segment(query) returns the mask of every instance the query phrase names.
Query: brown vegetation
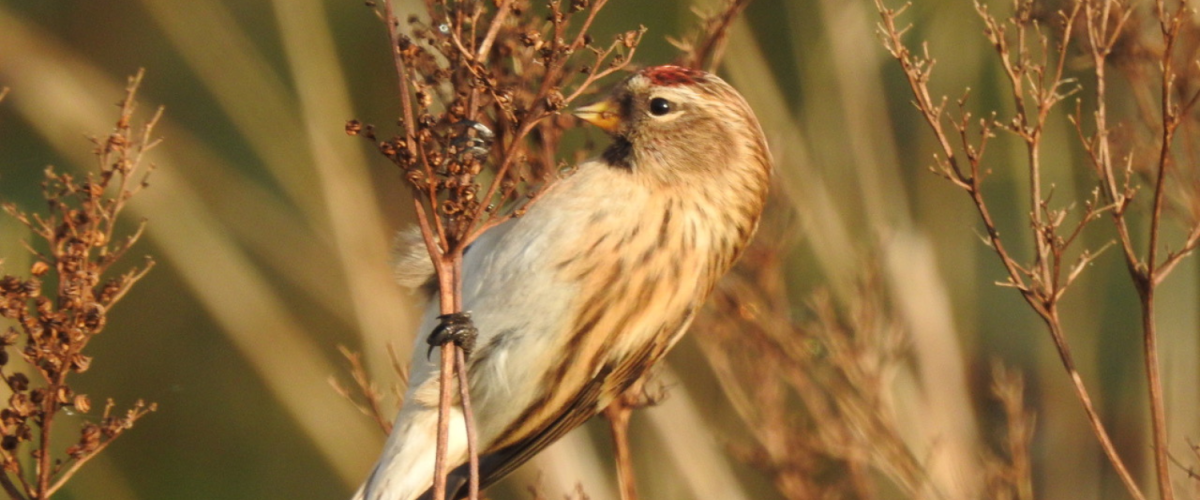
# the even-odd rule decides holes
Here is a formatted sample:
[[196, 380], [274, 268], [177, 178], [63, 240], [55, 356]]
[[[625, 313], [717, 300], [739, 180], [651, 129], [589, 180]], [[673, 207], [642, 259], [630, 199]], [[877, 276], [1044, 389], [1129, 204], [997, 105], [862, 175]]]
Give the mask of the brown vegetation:
[[[51, 437], [62, 413], [89, 415], [92, 404], [89, 396], [74, 392], [67, 376], [88, 371], [94, 360], [84, 352], [90, 341], [104, 330], [109, 312], [154, 265], [152, 259], [115, 276], [109, 270], [140, 239], [145, 222], [123, 237], [118, 229], [118, 220], [129, 199], [147, 186], [146, 180], [150, 167], [143, 162], [144, 153], [159, 143], [151, 137], [162, 110], [140, 127], [133, 126], [135, 96], [142, 77], [140, 72], [129, 80], [119, 119], [110, 135], [93, 139], [96, 167], [81, 178], [47, 167], [42, 191], [48, 206], [46, 213], [27, 213], [7, 203], [3, 209], [29, 228], [36, 240], [25, 245], [35, 257], [27, 278], [5, 275], [0, 281], [0, 315], [17, 323], [0, 336], [0, 376], [12, 394], [0, 414], [0, 483], [9, 499], [49, 499], [84, 465], [157, 406], [139, 401], [125, 412], [115, 411], [115, 402], [108, 400], [98, 418], [85, 418], [78, 441], [62, 450]], [[26, 364], [12, 363], [17, 357]]]

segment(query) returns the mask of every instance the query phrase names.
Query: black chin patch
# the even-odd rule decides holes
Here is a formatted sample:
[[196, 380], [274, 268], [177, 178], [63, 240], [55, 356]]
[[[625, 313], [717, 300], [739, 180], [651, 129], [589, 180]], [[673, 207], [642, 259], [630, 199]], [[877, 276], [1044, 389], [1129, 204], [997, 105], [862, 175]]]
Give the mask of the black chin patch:
[[633, 144], [624, 137], [618, 136], [605, 150], [601, 156], [610, 166], [628, 169], [632, 169]]

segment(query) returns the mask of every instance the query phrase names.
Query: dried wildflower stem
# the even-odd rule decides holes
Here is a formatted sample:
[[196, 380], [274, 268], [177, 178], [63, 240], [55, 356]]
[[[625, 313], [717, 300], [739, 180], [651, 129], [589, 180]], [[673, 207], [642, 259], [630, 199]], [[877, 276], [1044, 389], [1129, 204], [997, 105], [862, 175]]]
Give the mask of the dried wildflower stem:
[[[1094, 168], [1101, 180], [1102, 192], [1117, 208], [1111, 213], [1128, 271], [1138, 293], [1142, 317], [1143, 360], [1147, 375], [1156, 479], [1161, 499], [1170, 500], [1175, 496], [1169, 472], [1169, 440], [1158, 353], [1158, 339], [1155, 312], [1156, 289], [1180, 260], [1195, 251], [1200, 233], [1200, 224], [1193, 223], [1182, 248], [1160, 259], [1160, 230], [1162, 222], [1166, 179], [1172, 164], [1172, 145], [1177, 130], [1200, 94], [1192, 95], [1182, 106], [1173, 100], [1176, 90], [1175, 48], [1182, 29], [1190, 23], [1191, 13], [1186, 1], [1171, 12], [1162, 0], [1156, 0], [1154, 6], [1163, 42], [1160, 62], [1159, 140], [1156, 161], [1152, 171], [1153, 194], [1145, 259], [1138, 255], [1124, 214], [1136, 190], [1132, 187], [1128, 169], [1123, 183], [1115, 177], [1107, 124], [1105, 62], [1114, 49], [1124, 26], [1133, 13], [1132, 8], [1106, 0], [1097, 5], [1088, 2], [1086, 31], [1097, 85], [1097, 109], [1094, 115], [1096, 134], [1089, 136], [1082, 131], [1082, 114], [1076, 113], [1075, 124]], [[1109, 21], [1114, 17], [1119, 21], [1114, 25]]]
[[[421, 196], [414, 196], [414, 205], [426, 247], [434, 263], [439, 283], [439, 302], [442, 314], [448, 314], [458, 311], [455, 307], [460, 286], [455, 279], [455, 261], [446, 262], [445, 254], [437, 243], [448, 241], [439, 219], [435, 218], [437, 239], [425, 210], [425, 205]], [[439, 411], [433, 492], [435, 500], [444, 500], [446, 485], [446, 461], [449, 431], [449, 418], [452, 395], [450, 388], [454, 377], [454, 361], [458, 347], [453, 344], [446, 344], [440, 350], [439, 397]], [[405, 129], [404, 139], [409, 150], [424, 150], [417, 147], [416, 134], [408, 69], [400, 50], [399, 19], [395, 16], [391, 0], [384, 1], [385, 14], [384, 19], [388, 30], [389, 42], [399, 81], [399, 95], [401, 100], [403, 117], [402, 124]], [[478, 482], [478, 474], [476, 469], [469, 478], [473, 488]], [[424, 161], [430, 177], [433, 173], [428, 161]], [[464, 403], [469, 397], [468, 391], [464, 389]], [[436, 200], [437, 193], [433, 191], [429, 196]], [[457, 261], [461, 267], [461, 252]], [[430, 205], [436, 207], [436, 202]]]
[[[587, 31], [606, 1], [572, 2], [565, 12], [560, 1], [549, 1], [546, 22], [519, 0], [445, 2], [426, 0], [429, 26], [412, 17], [413, 36], [402, 34], [391, 1], [386, 0], [382, 9], [399, 83], [404, 136], [378, 143], [381, 151], [403, 169], [413, 188], [414, 205], [424, 242], [436, 274], [441, 314], [462, 313], [462, 256], [467, 246], [489, 229], [522, 212], [545, 191], [545, 185], [536, 188], [526, 185], [531, 171], [547, 184], [552, 179], [543, 172], [553, 170], [553, 155], [541, 157], [541, 173], [535, 172], [530, 150], [556, 151], [556, 144], [548, 144], [546, 138], [558, 139], [557, 126], [544, 123], [600, 78], [626, 67], [643, 31], [629, 32], [604, 50], [593, 47]], [[470, 457], [472, 499], [478, 490], [477, 453], [465, 370], [466, 356], [456, 344], [446, 344], [441, 351], [438, 439], [433, 495], [440, 500], [445, 494], [450, 408], [455, 403], [452, 389], [456, 368]], [[597, 57], [581, 83], [565, 98], [564, 87], [574, 75], [568, 63], [574, 54], [590, 52]], [[566, 42], [571, 15], [585, 10], [583, 26]], [[494, 175], [485, 189], [477, 177], [488, 164]], [[353, 136], [362, 131], [361, 123], [353, 122], [346, 127]], [[374, 141], [373, 127], [363, 134]], [[532, 132], [540, 128], [544, 132], [531, 139]]]
[[[967, 192], [976, 208], [987, 233], [986, 242], [998, 256], [1008, 276], [1001, 285], [1015, 288], [1046, 325], [1060, 358], [1086, 414], [1090, 426], [1106, 456], [1132, 497], [1139, 500], [1145, 498], [1116, 450], [1077, 369], [1062, 327], [1058, 311], [1059, 300], [1081, 271], [1099, 252], [1084, 252], [1068, 269], [1064, 269], [1064, 252], [1082, 232], [1083, 227], [1105, 211], [1119, 212], [1122, 206], [1113, 200], [1102, 206], [1095, 199], [1086, 203], [1078, 224], [1064, 235], [1059, 231], [1067, 212], [1051, 210], [1041, 190], [1040, 151], [1041, 132], [1050, 109], [1075, 90], [1061, 91], [1066, 41], [1052, 52], [1045, 38], [1041, 36], [1042, 61], [1033, 61], [1026, 45], [1026, 26], [1031, 24], [1031, 2], [1016, 2], [1016, 11], [1007, 25], [989, 15], [986, 7], [977, 2], [976, 9], [986, 25], [985, 33], [997, 52], [1008, 77], [1017, 114], [1009, 123], [997, 123], [994, 116], [979, 121], [977, 142], [971, 139], [971, 115], [963, 110], [966, 96], [958, 101], [961, 118], [952, 122], [967, 165], [963, 167], [956, 149], [944, 128], [946, 99], [935, 103], [927, 87], [934, 62], [927, 54], [916, 56], [905, 46], [902, 37], [907, 28], [898, 29], [894, 20], [907, 8], [889, 9], [879, 0], [874, 0], [881, 17], [880, 31], [885, 48], [899, 62], [913, 92], [915, 104], [934, 134], [941, 149], [935, 172]], [[998, 125], [1025, 141], [1030, 179], [1030, 223], [1035, 241], [1034, 260], [1030, 265], [1019, 264], [1004, 245], [982, 192], [983, 173], [981, 164], [988, 140]], [[1063, 30], [1068, 34], [1086, 5], [1081, 1], [1062, 14]], [[1015, 53], [1006, 30], [1015, 25]], [[1036, 107], [1032, 113], [1026, 106], [1025, 99], [1032, 99]], [[1055, 66], [1049, 66], [1049, 56], [1054, 51], [1057, 60]]]
[[[449, 419], [453, 398], [452, 386], [455, 378], [456, 366], [455, 360], [462, 354], [458, 346], [451, 343], [442, 346], [440, 350], [439, 395], [439, 409], [437, 447], [435, 462], [434, 493], [434, 500], [445, 500], [447, 467], [446, 462], [449, 437]], [[440, 284], [439, 289], [442, 314], [450, 314], [462, 310], [461, 301], [461, 251], [455, 257], [435, 259], [435, 265]], [[469, 406], [469, 391], [464, 373], [460, 380], [463, 407]], [[467, 421], [468, 449], [475, 450], [473, 422]], [[471, 491], [478, 491], [478, 470], [475, 466], [469, 479]], [[472, 465], [477, 463], [477, 457], [471, 456]], [[473, 500], [478, 498], [477, 494], [469, 498]], [[433, 236], [426, 234], [427, 241]]]
[[[1023, 398], [1025, 384], [1021, 372], [1011, 372], [999, 363], [994, 363], [992, 370], [992, 395], [1002, 404], [1006, 425], [1005, 448], [1010, 461], [1010, 469], [1005, 479], [1015, 491], [1013, 497], [1017, 500], [1034, 500], [1029, 446], [1034, 432], [1033, 417], [1025, 410]], [[1001, 495], [993, 495], [989, 498], [1001, 498]]]
[[[10, 276], [0, 279], [0, 315], [15, 320], [21, 331], [11, 326], [2, 336], [3, 350], [0, 354], [0, 376], [12, 394], [0, 415], [0, 462], [4, 462], [0, 485], [11, 498], [46, 499], [61, 488], [74, 474], [135, 422], [156, 407], [139, 401], [124, 417], [111, 417], [111, 400], [100, 423], [84, 423], [79, 441], [66, 449], [67, 458], [56, 458], [52, 437], [58, 413], [68, 406], [86, 414], [92, 405], [85, 395], [75, 394], [68, 380], [69, 374], [87, 371], [92, 359], [82, 353], [92, 339], [104, 329], [108, 312], [153, 266], [152, 260], [123, 274], [104, 279], [111, 266], [133, 246], [143, 233], [144, 222], [123, 239], [114, 237], [117, 220], [129, 199], [145, 187], [149, 168], [143, 166], [144, 154], [159, 143], [150, 137], [163, 109], [137, 130], [131, 125], [136, 93], [144, 73], [140, 72], [130, 79], [115, 128], [107, 137], [93, 138], [97, 167], [81, 177], [46, 168], [43, 195], [50, 209], [46, 215], [26, 213], [7, 203], [3, 209], [29, 228], [48, 248], [43, 254], [27, 243], [26, 247], [36, 256], [28, 280]], [[3, 370], [9, 359], [9, 349], [24, 335], [25, 347], [16, 351], [41, 378], [35, 384], [24, 372]], [[55, 282], [53, 299], [42, 295], [43, 277], [49, 274]], [[18, 452], [29, 450], [29, 462]]]
[[728, 30], [749, 4], [752, 0], [726, 0], [725, 6], [715, 13], [704, 17], [701, 22], [701, 29], [696, 40], [685, 42], [677, 40], [671, 42], [683, 51], [677, 62], [681, 65], [697, 69], [706, 69], [711, 72], [719, 68], [726, 44], [728, 40]]
[[24, 500], [27, 498], [23, 492], [29, 490], [28, 486], [20, 476], [18, 476], [22, 483], [22, 488], [20, 489], [14, 484], [8, 474], [0, 474], [0, 484], [10, 500]]
[[[1154, 309], [1154, 299], [1157, 286], [1166, 275], [1160, 273], [1158, 253], [1167, 171], [1171, 161], [1171, 147], [1175, 132], [1182, 119], [1177, 106], [1172, 100], [1176, 76], [1173, 64], [1173, 50], [1186, 14], [1190, 17], [1184, 0], [1173, 13], [1168, 13], [1163, 0], [1157, 0], [1155, 4], [1165, 45], [1162, 55], [1161, 100], [1162, 120], [1162, 133], [1158, 160], [1154, 175], [1154, 192], [1144, 275], [1135, 277], [1142, 308], [1144, 357], [1151, 408], [1152, 431], [1156, 473], [1161, 499], [1173, 500], [1175, 495], [1169, 472], [1168, 435], [1158, 353], [1158, 339]], [[1185, 247], [1181, 254], [1189, 253], [1191, 249]]]
[[[412, 101], [410, 93], [409, 73], [404, 60], [400, 52], [400, 43], [399, 20], [395, 15], [391, 0], [384, 1], [384, 21], [386, 25], [389, 39], [389, 46], [393, 56], [393, 61], [398, 79], [398, 93], [401, 103], [402, 111], [401, 124], [404, 128], [404, 139], [410, 149], [415, 149], [414, 138], [416, 134]], [[422, 229], [425, 233], [427, 220], [423, 217], [419, 219], [423, 224]]]
[[25, 496], [21, 492], [11, 481], [6, 475], [0, 481], [0, 486], [2, 486], [9, 499], [14, 500], [25, 500]]
[[[328, 380], [335, 391], [354, 405], [359, 411], [368, 416], [378, 425], [385, 435], [391, 434], [392, 423], [381, 407], [383, 397], [378, 390], [370, 380], [359, 353], [353, 352], [344, 346], [339, 345], [338, 350], [348, 362], [351, 377], [363, 402], [359, 402], [349, 389], [341, 385], [333, 376]], [[403, 376], [403, 372], [398, 370], [398, 375]]]
[[[815, 319], [801, 326], [794, 323], [794, 309], [785, 292], [784, 247], [761, 242], [751, 245], [739, 266], [740, 273], [731, 275], [715, 290], [712, 305], [697, 322], [705, 326], [700, 344], [724, 392], [751, 436], [732, 444], [733, 452], [742, 460], [769, 473], [783, 497], [797, 500], [815, 498], [878, 498], [880, 493], [873, 483], [881, 476], [891, 480], [905, 498], [945, 498], [901, 435], [886, 380], [908, 357], [908, 339], [889, 309], [882, 282], [867, 261], [847, 312], [825, 292], [814, 293], [808, 305]], [[797, 411], [794, 402], [799, 402], [804, 411]]]
[[[53, 485], [49, 487], [44, 498], [49, 498], [57, 492], [80, 470], [83, 465], [95, 457], [114, 441], [110, 439], [102, 442], [90, 453], [70, 462], [70, 466], [63, 470], [55, 470], [57, 477]], [[131, 427], [133, 423], [148, 413], [156, 410], [153, 404], [146, 406], [139, 400], [132, 409], [128, 411], [122, 426], [126, 428]], [[106, 407], [105, 419], [111, 418], [108, 414], [113, 406], [111, 399]]]
[[[456, 353], [456, 365], [462, 410], [466, 424], [469, 464], [469, 473], [471, 478], [479, 478], [479, 462], [476, 433], [473, 412], [469, 397], [466, 362], [466, 356], [464, 350], [458, 349]], [[479, 483], [476, 479], [469, 482], [468, 498], [473, 499], [479, 498]]]
[[602, 413], [609, 422], [613, 442], [615, 459], [618, 476], [620, 500], [638, 500], [635, 470], [629, 441], [628, 430], [631, 417], [634, 410], [640, 406], [642, 397], [645, 378], [641, 378], [612, 402]]

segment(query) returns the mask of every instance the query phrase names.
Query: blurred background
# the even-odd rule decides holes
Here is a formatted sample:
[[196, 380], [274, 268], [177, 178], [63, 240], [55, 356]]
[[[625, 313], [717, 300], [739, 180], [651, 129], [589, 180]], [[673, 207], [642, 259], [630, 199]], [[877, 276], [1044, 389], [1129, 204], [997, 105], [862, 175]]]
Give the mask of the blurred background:
[[[395, 77], [382, 24], [362, 2], [350, 0], [106, 0], [0, 0], [0, 85], [12, 90], [0, 107], [0, 198], [30, 211], [44, 209], [39, 187], [45, 165], [73, 171], [92, 166], [90, 136], [109, 133], [127, 76], [146, 67], [139, 117], [166, 106], [150, 189], [135, 199], [127, 222], [148, 218], [148, 232], [135, 254], [152, 254], [161, 264], [111, 313], [109, 327], [90, 347], [96, 361], [74, 383], [97, 402], [111, 396], [122, 409], [141, 397], [160, 406], [71, 481], [62, 498], [159, 499], [346, 498], [368, 472], [384, 439], [380, 429], [330, 388], [329, 377], [349, 379], [338, 345], [363, 353], [375, 381], [385, 388], [396, 381], [384, 348], [391, 342], [405, 359], [411, 350], [418, 299], [393, 283], [390, 261], [391, 236], [412, 221], [407, 187], [392, 164], [343, 130], [347, 119], [360, 119], [390, 133], [398, 113]], [[817, 317], [812, 296], [828, 296], [834, 310], [853, 310], [867, 268], [887, 297], [888, 322], [903, 334], [900, 360], [880, 381], [882, 406], [942, 499], [981, 496], [979, 457], [1000, 449], [1004, 417], [989, 391], [994, 360], [1025, 374], [1025, 404], [1037, 422], [1029, 457], [1038, 499], [1126, 498], [1090, 431], [1043, 325], [1013, 290], [994, 285], [1005, 275], [981, 237], [978, 216], [964, 193], [928, 171], [935, 145], [914, 107], [903, 76], [878, 42], [874, 6], [865, 0], [755, 0], [732, 30], [721, 73], [744, 93], [764, 124], [777, 161], [782, 224], [766, 225], [757, 237], [783, 250], [777, 272], [789, 305], [784, 313], [799, 325]], [[659, 375], [669, 395], [662, 404], [634, 414], [634, 448], [643, 498], [789, 498], [779, 471], [733, 451], [749, 440], [745, 422], [703, 343], [703, 321], [672, 355]], [[1084, 379], [1134, 476], [1153, 492], [1137, 300], [1119, 254], [1111, 250], [1097, 259], [1067, 295], [1062, 318]], [[1186, 442], [1200, 438], [1200, 347], [1198, 337], [1200, 269], [1187, 259], [1160, 291], [1159, 316], [1172, 452], [1184, 466], [1197, 464]], [[915, 24], [908, 41], [926, 40], [937, 61], [933, 90], [955, 96], [971, 86], [975, 104], [1011, 114], [998, 66], [969, 2], [917, 0], [904, 19]], [[560, 498], [580, 485], [594, 499], [617, 498], [605, 421], [592, 421], [490, 492], [494, 498], [532, 498], [527, 486], [539, 483], [547, 498]], [[643, 25], [649, 28], [635, 63], [667, 63], [679, 53], [665, 38], [685, 36], [712, 2], [612, 0], [593, 31], [598, 39]], [[987, 191], [1003, 235], [1021, 258], [1029, 258], [1026, 187], [1020, 142], [1002, 134], [990, 147]], [[1048, 123], [1045, 168], [1063, 206], [1093, 186], [1069, 122], [1056, 114]], [[4, 273], [25, 274], [31, 261], [20, 242], [31, 237], [14, 219], [0, 216], [0, 250]], [[911, 497], [883, 470], [869, 498]], [[1104, 220], [1086, 234], [1082, 245], [1097, 249], [1113, 237]], [[1174, 469], [1182, 494], [1196, 495], [1181, 467]], [[416, 2], [398, 2], [399, 10], [416, 12]], [[1179, 224], [1170, 225], [1169, 241], [1178, 242]]]

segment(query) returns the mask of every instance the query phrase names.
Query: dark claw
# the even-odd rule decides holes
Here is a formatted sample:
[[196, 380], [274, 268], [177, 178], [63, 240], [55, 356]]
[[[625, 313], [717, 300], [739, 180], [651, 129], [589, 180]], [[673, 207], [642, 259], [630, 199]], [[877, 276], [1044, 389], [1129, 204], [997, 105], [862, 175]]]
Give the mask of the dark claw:
[[433, 330], [427, 340], [430, 346], [426, 357], [431, 356], [433, 348], [442, 346], [448, 343], [453, 343], [463, 349], [465, 357], [469, 357], [473, 349], [478, 334], [478, 330], [473, 323], [469, 312], [460, 312], [438, 316], [440, 323]]

